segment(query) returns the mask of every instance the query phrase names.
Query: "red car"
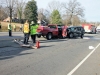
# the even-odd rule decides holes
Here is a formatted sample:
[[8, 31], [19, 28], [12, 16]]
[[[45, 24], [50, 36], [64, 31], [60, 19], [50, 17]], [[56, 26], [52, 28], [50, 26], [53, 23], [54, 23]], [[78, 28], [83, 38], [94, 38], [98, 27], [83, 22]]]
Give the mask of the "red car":
[[40, 25], [37, 30], [38, 34], [37, 32], [37, 37], [41, 37], [41, 36], [45, 37], [45, 35], [47, 40], [51, 40], [53, 36], [54, 38], [55, 36], [59, 38], [63, 38], [67, 36], [67, 30], [66, 32], [67, 26], [63, 25], [52, 24], [48, 24], [50, 25], [44, 26]]

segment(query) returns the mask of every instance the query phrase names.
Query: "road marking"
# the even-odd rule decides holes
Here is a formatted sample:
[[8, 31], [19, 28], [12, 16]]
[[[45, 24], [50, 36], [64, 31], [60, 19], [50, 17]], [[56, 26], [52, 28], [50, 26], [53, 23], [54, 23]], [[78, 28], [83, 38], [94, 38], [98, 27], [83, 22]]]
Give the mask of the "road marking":
[[93, 38], [89, 37], [83, 37], [83, 39], [89, 39], [100, 40], [100, 38], [96, 38], [92, 37]]
[[83, 39], [91, 39], [88, 37], [83, 37]]
[[91, 55], [100, 45], [100, 43], [87, 55], [74, 69], [67, 74], [67, 75], [71, 75], [83, 64]]

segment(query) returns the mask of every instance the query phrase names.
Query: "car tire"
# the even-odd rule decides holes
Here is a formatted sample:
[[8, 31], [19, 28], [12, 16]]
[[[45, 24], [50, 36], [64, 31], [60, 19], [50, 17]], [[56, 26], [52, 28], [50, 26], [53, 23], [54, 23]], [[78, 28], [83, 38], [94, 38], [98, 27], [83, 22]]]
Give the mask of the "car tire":
[[46, 36], [47, 41], [48, 40], [51, 40], [52, 38], [52, 33], [48, 33]]
[[40, 36], [42, 35], [37, 35], [38, 38], [42, 37]]
[[82, 39], [84, 35], [82, 33], [81, 37]]
[[69, 38], [73, 38], [74, 37], [73, 33], [70, 33], [69, 36]]

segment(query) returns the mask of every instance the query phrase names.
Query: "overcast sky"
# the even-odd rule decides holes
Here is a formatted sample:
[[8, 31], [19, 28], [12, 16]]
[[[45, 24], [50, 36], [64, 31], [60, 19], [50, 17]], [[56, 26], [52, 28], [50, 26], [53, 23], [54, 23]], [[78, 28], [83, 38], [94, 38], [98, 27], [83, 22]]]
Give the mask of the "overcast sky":
[[[84, 12], [86, 21], [91, 22], [91, 21], [94, 22], [100, 22], [100, 7], [99, 9], [100, 5], [100, 0], [77, 0], [80, 4], [81, 2], [81, 6], [84, 7], [85, 11]], [[49, 5], [47, 4], [51, 2], [55, 0], [34, 0], [38, 2], [37, 3], [38, 8], [45, 8]], [[55, 1], [63, 2], [67, 2], [70, 0], [57, 0]]]

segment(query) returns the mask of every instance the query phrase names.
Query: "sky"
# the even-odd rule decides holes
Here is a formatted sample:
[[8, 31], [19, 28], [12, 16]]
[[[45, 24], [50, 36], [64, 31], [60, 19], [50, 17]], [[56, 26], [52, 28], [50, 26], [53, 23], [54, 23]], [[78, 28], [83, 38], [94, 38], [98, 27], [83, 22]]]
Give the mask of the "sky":
[[[99, 9], [100, 5], [100, 0], [77, 0], [85, 10], [84, 11], [84, 15], [85, 13], [84, 19], [88, 22], [100, 22], [100, 7]], [[66, 2], [67, 3], [70, 1], [68, 0], [35, 0], [37, 3], [38, 8], [42, 8], [47, 9], [49, 3], [51, 3], [53, 1]], [[31, 0], [27, 0], [29, 1]]]
[[[84, 17], [86, 21], [91, 22], [91, 21], [94, 22], [100, 22], [100, 7], [99, 9], [100, 5], [100, 0], [76, 0], [81, 4], [82, 8], [83, 6], [85, 10], [84, 11], [85, 17]], [[48, 5], [48, 3], [52, 2], [54, 0], [35, 0], [37, 3], [38, 8], [42, 8], [46, 9]], [[57, 0], [55, 1], [63, 2], [67, 2], [67, 4], [69, 0]]]
[[[84, 15], [85, 13], [84, 19], [88, 22], [100, 22], [100, 7], [99, 9], [100, 5], [100, 0], [77, 0], [85, 10], [84, 11]], [[35, 0], [37, 3], [38, 8], [42, 8], [47, 9], [49, 3], [51, 3], [53, 1], [66, 2], [67, 3], [70, 1], [68, 0]], [[29, 1], [31, 0], [27, 0], [25, 1]], [[0, 0], [1, 3], [2, 0]]]

